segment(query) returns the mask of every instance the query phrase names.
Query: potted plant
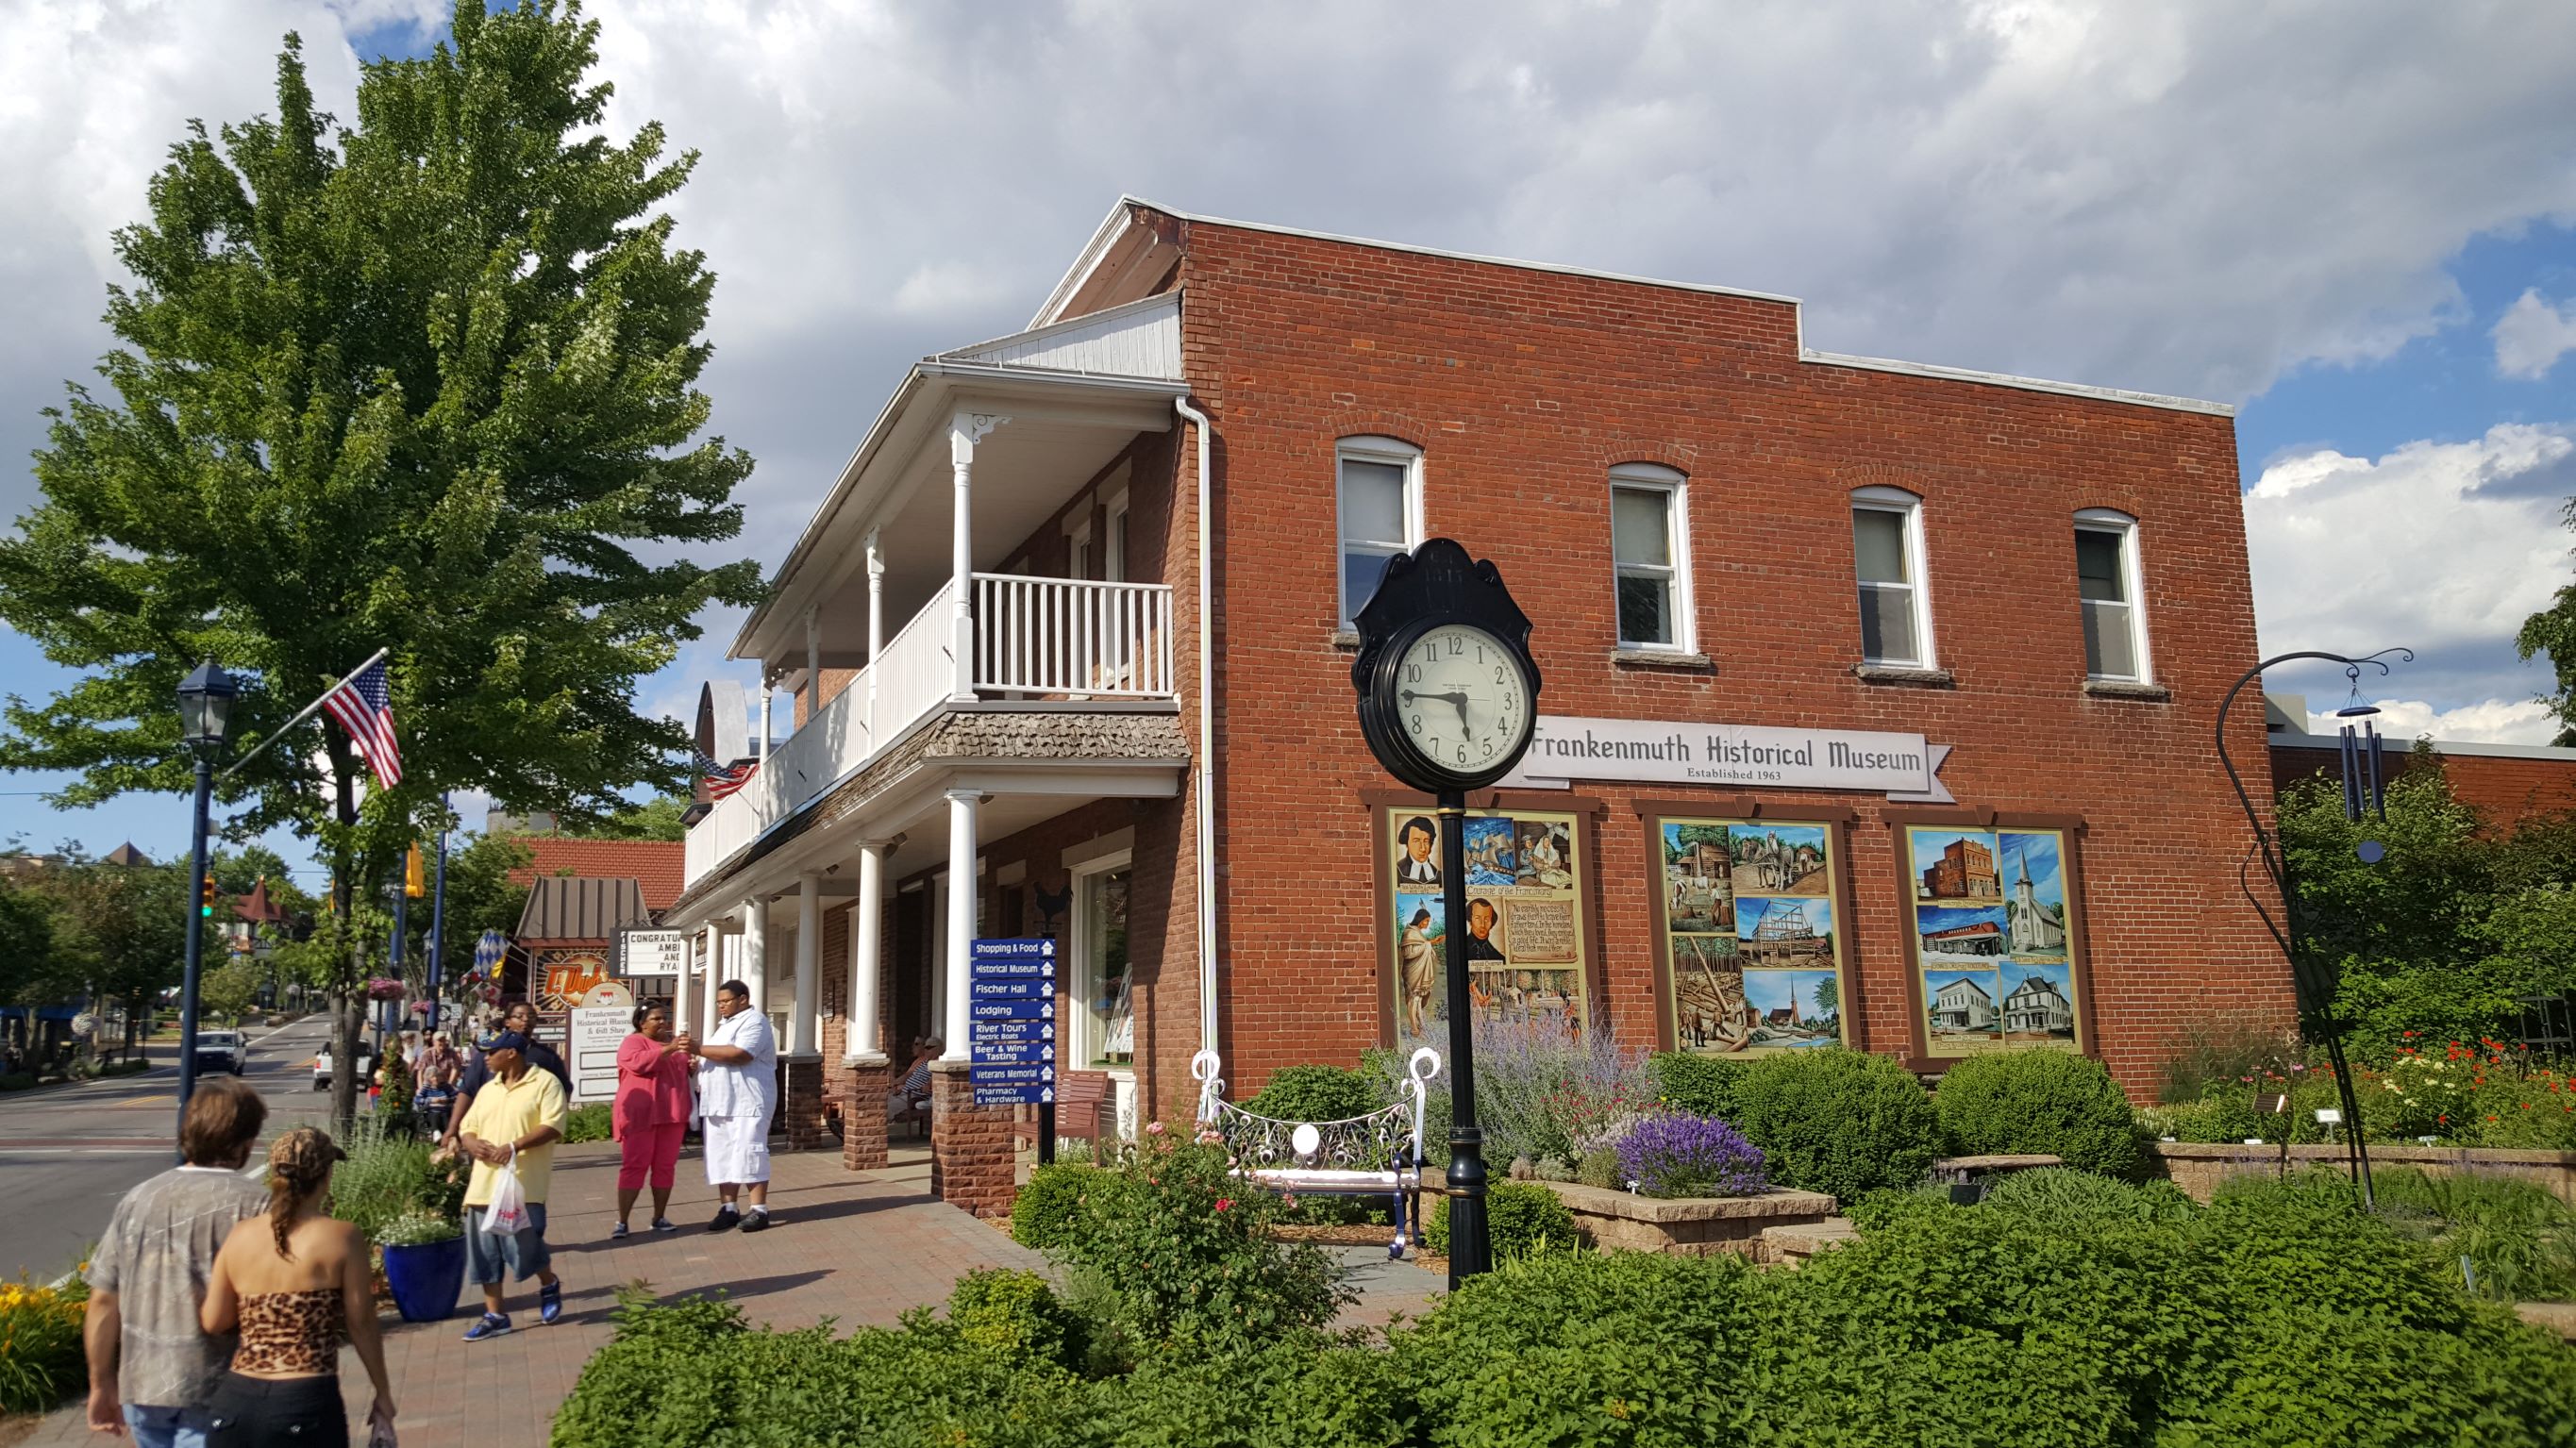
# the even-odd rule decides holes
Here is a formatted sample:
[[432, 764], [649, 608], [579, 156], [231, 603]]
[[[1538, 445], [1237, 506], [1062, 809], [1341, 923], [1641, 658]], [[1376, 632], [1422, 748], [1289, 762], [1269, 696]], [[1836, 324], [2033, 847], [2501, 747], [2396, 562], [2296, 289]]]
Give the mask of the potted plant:
[[393, 1219], [378, 1232], [387, 1286], [403, 1321], [428, 1322], [445, 1320], [455, 1313], [463, 1284], [466, 1245], [458, 1220], [431, 1210], [416, 1208]]

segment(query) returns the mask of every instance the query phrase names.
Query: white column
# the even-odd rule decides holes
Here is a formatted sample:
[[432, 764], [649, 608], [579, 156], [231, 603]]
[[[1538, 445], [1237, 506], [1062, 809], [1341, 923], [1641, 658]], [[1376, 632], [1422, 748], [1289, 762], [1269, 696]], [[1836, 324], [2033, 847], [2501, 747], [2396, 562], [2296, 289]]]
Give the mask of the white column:
[[852, 907], [850, 978], [845, 996], [850, 1014], [845, 1031], [845, 1059], [853, 1063], [882, 1063], [887, 1059], [879, 1041], [879, 997], [884, 845], [870, 841], [860, 846], [857, 904]]
[[809, 606], [803, 617], [806, 660], [806, 719], [809, 724], [817, 719], [823, 703], [820, 694], [820, 664], [819, 627], [815, 610]]
[[945, 793], [949, 816], [949, 848], [946, 957], [946, 1008], [942, 1031], [947, 1045], [942, 1060], [962, 1062], [968, 1059], [971, 1022], [969, 1013], [971, 944], [976, 926], [976, 886], [977, 812], [981, 794], [975, 790], [950, 790]]
[[866, 564], [868, 579], [868, 629], [867, 656], [869, 664], [864, 703], [867, 750], [872, 754], [881, 743], [877, 730], [878, 664], [883, 648], [883, 582], [885, 566], [878, 530], [871, 528], [866, 536]]
[[768, 756], [771, 730], [772, 686], [764, 664], [761, 692], [760, 722], [755, 752], [756, 758], [764, 765]]
[[767, 902], [754, 897], [745, 901], [741, 908], [744, 925], [740, 964], [741, 977], [750, 991], [752, 1008], [766, 1014], [768, 1007], [768, 987], [766, 969]]
[[703, 1036], [713, 1025], [713, 997], [721, 966], [721, 936], [719, 923], [710, 919], [699, 931], [693, 952], [700, 974], [689, 982], [681, 994], [679, 1006], [684, 1018], [684, 1028], [694, 1034]]
[[808, 870], [800, 876], [798, 900], [798, 930], [795, 949], [794, 1003], [790, 1019], [790, 1054], [801, 1058], [819, 1055], [819, 1034], [817, 1023], [820, 1000], [819, 977], [819, 946], [821, 931], [820, 873]]
[[716, 1021], [715, 1000], [718, 987], [724, 978], [724, 938], [720, 922], [711, 919], [704, 928], [705, 961], [703, 978], [700, 987], [696, 1026], [701, 1035], [712, 1030]]
[[927, 888], [929, 899], [929, 963], [930, 1006], [928, 1018], [921, 1029], [924, 1037], [942, 1034], [944, 1029], [948, 980], [946, 947], [948, 882], [945, 872], [933, 876]]
[[950, 433], [953, 480], [952, 581], [952, 643], [955, 671], [952, 698], [959, 703], [973, 701], [974, 642], [971, 589], [971, 475], [975, 448], [982, 437], [1009, 420], [1006, 416], [959, 411], [953, 415]]

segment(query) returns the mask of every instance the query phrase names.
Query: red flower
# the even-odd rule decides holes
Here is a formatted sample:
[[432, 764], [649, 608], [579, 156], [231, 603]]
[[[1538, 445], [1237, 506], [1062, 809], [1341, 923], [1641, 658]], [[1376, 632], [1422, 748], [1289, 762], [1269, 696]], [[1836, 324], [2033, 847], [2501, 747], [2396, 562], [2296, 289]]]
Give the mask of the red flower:
[[1222, 1212], [1229, 1210], [1233, 1204], [1232, 1198], [1219, 1198], [1215, 1204], [1215, 1211]]

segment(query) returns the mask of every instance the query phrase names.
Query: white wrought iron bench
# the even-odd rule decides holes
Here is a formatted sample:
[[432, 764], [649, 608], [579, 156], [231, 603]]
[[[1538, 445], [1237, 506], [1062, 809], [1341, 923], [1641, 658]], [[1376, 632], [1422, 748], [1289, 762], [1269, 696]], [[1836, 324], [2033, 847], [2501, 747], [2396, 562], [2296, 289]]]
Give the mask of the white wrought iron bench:
[[1337, 1121], [1290, 1121], [1257, 1115], [1224, 1098], [1219, 1056], [1205, 1049], [1192, 1056], [1191, 1072], [1199, 1084], [1198, 1127], [1223, 1139], [1241, 1174], [1284, 1193], [1390, 1198], [1395, 1229], [1389, 1257], [1401, 1257], [1407, 1246], [1419, 1239], [1419, 1197], [1424, 1159], [1423, 1122], [1429, 1082], [1439, 1074], [1439, 1054], [1421, 1047], [1409, 1059], [1400, 1101], [1377, 1111]]

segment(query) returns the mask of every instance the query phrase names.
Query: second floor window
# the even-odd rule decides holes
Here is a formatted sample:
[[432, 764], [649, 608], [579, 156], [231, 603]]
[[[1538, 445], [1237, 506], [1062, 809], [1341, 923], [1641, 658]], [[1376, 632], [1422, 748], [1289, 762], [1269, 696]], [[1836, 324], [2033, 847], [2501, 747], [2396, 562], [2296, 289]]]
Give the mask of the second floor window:
[[1389, 439], [1345, 439], [1337, 450], [1338, 485], [1340, 625], [1347, 629], [1374, 592], [1390, 558], [1409, 551], [1421, 541], [1420, 457], [1413, 449]]
[[1867, 664], [1915, 668], [1934, 667], [1922, 557], [1920, 500], [1893, 488], [1869, 488], [1854, 495], [1853, 528], [1863, 659]]
[[1625, 648], [1687, 652], [1692, 646], [1692, 625], [1685, 520], [1685, 482], [1679, 472], [1647, 465], [1624, 465], [1612, 470], [1611, 502], [1618, 641]]
[[2078, 514], [2075, 536], [2078, 584], [2088, 677], [2117, 681], [2145, 681], [2149, 676], [2140, 615], [2135, 521], [2106, 510], [2089, 510]]

